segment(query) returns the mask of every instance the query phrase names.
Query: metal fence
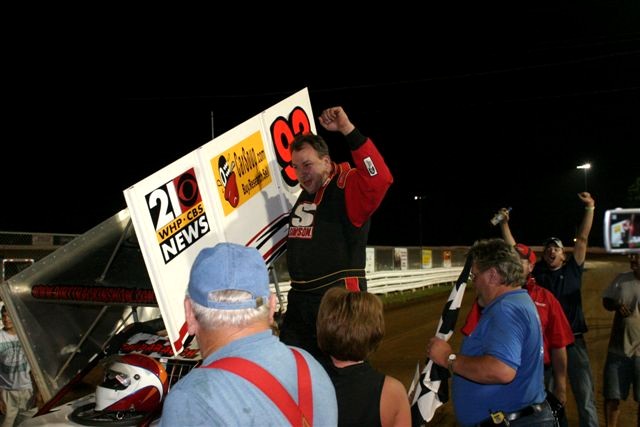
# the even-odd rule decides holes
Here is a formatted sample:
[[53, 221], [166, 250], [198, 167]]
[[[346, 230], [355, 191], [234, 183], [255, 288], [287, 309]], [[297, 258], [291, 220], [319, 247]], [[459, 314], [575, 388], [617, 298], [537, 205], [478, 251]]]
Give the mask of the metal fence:
[[[439, 285], [452, 284], [457, 280], [463, 267], [459, 266], [456, 267], [444, 267], [424, 269], [404, 270], [390, 270], [367, 273], [367, 281], [368, 291], [372, 293], [385, 295], [396, 292], [413, 291]], [[280, 281], [277, 288], [273, 282], [271, 285], [271, 290], [279, 295], [279, 302], [283, 311], [286, 309], [288, 292], [290, 289], [290, 281]]]
[[[389, 271], [425, 270], [463, 266], [469, 248], [460, 246], [450, 247], [415, 247], [367, 246], [368, 255], [367, 270], [368, 277], [375, 277], [370, 275], [374, 273]], [[274, 262], [272, 268], [272, 273], [276, 277], [271, 281], [284, 282], [290, 280], [286, 266], [286, 253]]]

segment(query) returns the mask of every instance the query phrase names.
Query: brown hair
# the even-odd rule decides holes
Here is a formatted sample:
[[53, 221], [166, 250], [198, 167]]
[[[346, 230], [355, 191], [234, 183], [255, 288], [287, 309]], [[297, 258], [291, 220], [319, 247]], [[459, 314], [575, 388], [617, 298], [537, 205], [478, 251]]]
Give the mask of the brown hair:
[[310, 133], [303, 133], [295, 136], [290, 146], [291, 152], [296, 151], [300, 151], [306, 143], [313, 148], [317, 152], [319, 157], [329, 156], [329, 150], [328, 146], [324, 140], [321, 136]]
[[346, 361], [357, 361], [364, 360], [377, 349], [385, 333], [385, 328], [382, 302], [376, 295], [366, 292], [351, 292], [343, 288], [337, 287], [328, 290], [323, 297], [320, 305], [317, 320], [317, 333], [318, 345], [321, 350], [339, 360]]

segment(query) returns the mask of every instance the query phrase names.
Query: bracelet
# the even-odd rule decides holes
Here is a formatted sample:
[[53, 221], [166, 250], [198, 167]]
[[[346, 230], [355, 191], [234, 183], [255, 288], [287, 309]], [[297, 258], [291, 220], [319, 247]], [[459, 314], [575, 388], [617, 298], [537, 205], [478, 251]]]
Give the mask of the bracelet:
[[585, 206], [585, 210], [589, 211], [593, 211], [595, 208], [595, 206]]

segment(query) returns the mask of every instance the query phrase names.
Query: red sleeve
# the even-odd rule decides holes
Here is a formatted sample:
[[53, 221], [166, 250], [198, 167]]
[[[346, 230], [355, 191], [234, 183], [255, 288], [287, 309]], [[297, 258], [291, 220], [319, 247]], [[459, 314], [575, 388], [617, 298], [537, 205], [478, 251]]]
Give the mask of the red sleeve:
[[549, 315], [547, 327], [545, 333], [548, 339], [548, 345], [549, 349], [566, 347], [568, 345], [574, 343], [574, 337], [573, 332], [564, 312], [558, 300], [550, 292], [546, 292], [549, 309]]
[[371, 216], [380, 205], [388, 189], [393, 182], [393, 178], [390, 171], [383, 158], [371, 140], [367, 138], [364, 144], [351, 152], [355, 167], [347, 173], [345, 185], [345, 194], [347, 215], [352, 224], [358, 227], [362, 226]]
[[476, 327], [479, 321], [481, 314], [481, 310], [476, 297], [469, 313], [468, 313], [467, 317], [463, 326], [460, 330], [462, 334], [466, 336], [470, 335]]

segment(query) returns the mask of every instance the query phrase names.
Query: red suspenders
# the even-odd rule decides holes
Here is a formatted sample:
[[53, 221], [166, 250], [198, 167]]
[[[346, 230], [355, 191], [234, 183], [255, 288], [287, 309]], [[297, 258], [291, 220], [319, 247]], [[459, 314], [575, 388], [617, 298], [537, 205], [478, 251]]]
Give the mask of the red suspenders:
[[294, 427], [311, 427], [313, 423], [313, 411], [312, 388], [309, 368], [304, 358], [298, 351], [291, 349], [296, 361], [298, 377], [298, 405], [287, 391], [277, 379], [262, 367], [246, 359], [237, 357], [228, 357], [217, 360], [202, 368], [215, 368], [229, 371], [251, 382], [272, 400]]

